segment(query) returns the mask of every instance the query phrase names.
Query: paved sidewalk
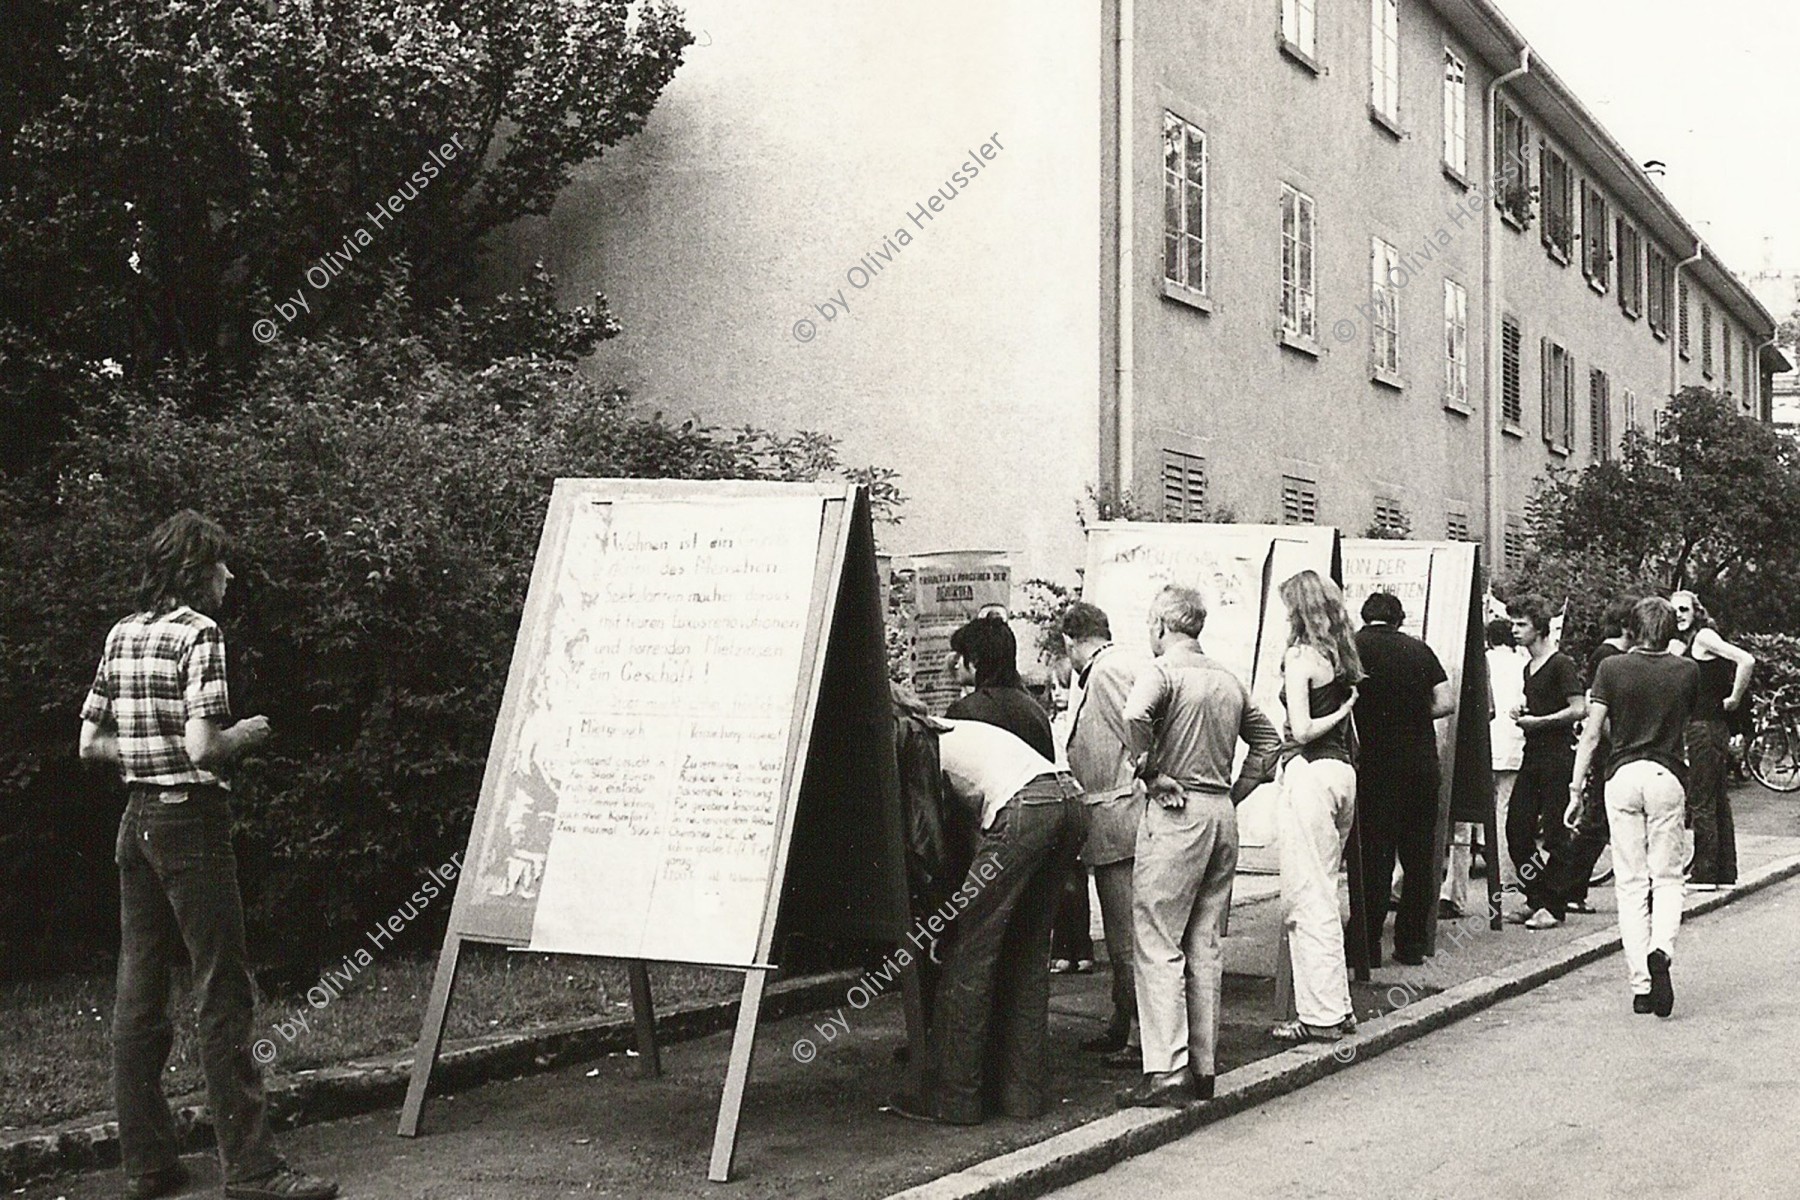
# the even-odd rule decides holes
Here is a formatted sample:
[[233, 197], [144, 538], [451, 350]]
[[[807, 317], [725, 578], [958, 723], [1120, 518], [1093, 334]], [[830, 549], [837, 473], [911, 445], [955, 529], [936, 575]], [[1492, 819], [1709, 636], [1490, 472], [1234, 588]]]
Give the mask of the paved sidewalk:
[[[707, 1153], [730, 1041], [727, 1034], [669, 1046], [663, 1079], [635, 1082], [625, 1055], [468, 1090], [430, 1102], [420, 1140], [397, 1139], [393, 1111], [307, 1127], [283, 1136], [284, 1149], [301, 1165], [340, 1176], [347, 1196], [473, 1200], [577, 1195], [717, 1197], [719, 1190], [705, 1181]], [[898, 1001], [888, 996], [859, 1011], [847, 997], [835, 1013], [813, 1013], [760, 1027], [757, 1058], [744, 1104], [734, 1197], [879, 1197], [956, 1172], [1115, 1113], [1111, 1093], [1130, 1075], [1100, 1070], [1075, 1044], [1099, 1030], [1108, 1010], [1105, 971], [1091, 976], [1054, 976], [1052, 1035], [1057, 1111], [1036, 1122], [997, 1120], [972, 1130], [913, 1125], [879, 1111], [901, 1075], [890, 1056], [903, 1039]], [[1465, 984], [1612, 929], [1610, 887], [1594, 893], [1605, 911], [1544, 933], [1487, 931], [1485, 920], [1469, 921], [1459, 937], [1443, 926], [1439, 955], [1420, 968], [1386, 966], [1354, 994], [1360, 1018], [1368, 1020]], [[1278, 1053], [1263, 1033], [1272, 1018], [1276, 909], [1267, 880], [1246, 879], [1241, 886], [1226, 947], [1228, 979], [1221, 1073]], [[1800, 852], [1800, 803], [1755, 789], [1738, 793], [1740, 850], [1745, 872]], [[117, 1195], [117, 1172], [93, 1172], [27, 1190], [28, 1197]], [[190, 1155], [198, 1180], [189, 1194], [217, 1193], [217, 1168], [205, 1155]], [[799, 1062], [794, 1049], [804, 1038], [817, 1048], [816, 1059]]]

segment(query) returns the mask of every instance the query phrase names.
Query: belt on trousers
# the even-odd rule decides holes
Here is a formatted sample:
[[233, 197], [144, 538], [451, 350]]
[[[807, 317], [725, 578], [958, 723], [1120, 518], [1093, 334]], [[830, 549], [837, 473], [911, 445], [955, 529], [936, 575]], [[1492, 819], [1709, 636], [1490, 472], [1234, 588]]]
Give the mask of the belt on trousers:
[[[1065, 771], [1045, 772], [1035, 777], [1009, 799], [1008, 803], [1022, 806], [1036, 806], [1059, 804], [1068, 799], [1080, 797], [1083, 793], [1081, 786], [1069, 772]], [[1029, 790], [1040, 785], [1050, 785], [1056, 787], [1057, 795], [1028, 795]]]

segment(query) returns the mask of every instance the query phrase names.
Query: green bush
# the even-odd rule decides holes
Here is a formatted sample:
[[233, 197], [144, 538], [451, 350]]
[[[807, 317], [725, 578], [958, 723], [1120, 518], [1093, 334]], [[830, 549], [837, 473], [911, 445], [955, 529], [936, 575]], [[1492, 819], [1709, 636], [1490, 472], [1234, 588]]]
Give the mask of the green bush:
[[[559, 476], [815, 479], [838, 469], [833, 443], [821, 435], [719, 430], [635, 412], [625, 394], [592, 384], [569, 362], [518, 356], [481, 368], [465, 366], [420, 337], [292, 342], [271, 353], [246, 392], [219, 417], [201, 418], [182, 402], [180, 376], [164, 378], [156, 401], [123, 394], [87, 414], [55, 465], [55, 489], [17, 487], [0, 501], [0, 950], [9, 971], [79, 964], [105, 950], [114, 925], [110, 839], [120, 803], [116, 782], [79, 769], [74, 754], [77, 714], [109, 624], [131, 607], [132, 564], [140, 538], [169, 512], [188, 505], [216, 517], [235, 538], [235, 583], [224, 614], [237, 713], [266, 712], [277, 735], [236, 777], [239, 855], [257, 958], [323, 963], [411, 892], [426, 868], [464, 846], [552, 481]], [[887, 472], [870, 472], [878, 505], [899, 501]], [[442, 910], [416, 933], [422, 943], [440, 934]], [[78, 930], [94, 930], [95, 945], [71, 943]]]

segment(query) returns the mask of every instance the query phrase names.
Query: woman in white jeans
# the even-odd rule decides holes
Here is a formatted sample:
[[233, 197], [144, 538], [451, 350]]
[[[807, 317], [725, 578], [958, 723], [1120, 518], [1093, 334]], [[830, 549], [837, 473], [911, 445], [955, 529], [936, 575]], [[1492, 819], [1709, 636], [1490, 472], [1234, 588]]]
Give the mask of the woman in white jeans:
[[1701, 696], [1700, 670], [1692, 660], [1668, 652], [1677, 617], [1669, 602], [1653, 596], [1639, 602], [1633, 611], [1631, 651], [1600, 662], [1592, 679], [1588, 715], [1578, 747], [1566, 819], [1572, 825], [1581, 806], [1582, 786], [1606, 726], [1610, 744], [1605, 799], [1612, 840], [1619, 925], [1635, 1013], [1668, 1017], [1673, 1007], [1671, 968], [1683, 905], [1682, 857], [1687, 765], [1683, 753], [1684, 732]]
[[1334, 1041], [1354, 1030], [1338, 898], [1344, 852], [1352, 822], [1356, 790], [1351, 713], [1363, 673], [1348, 613], [1337, 585], [1308, 569], [1284, 581], [1278, 592], [1288, 611], [1290, 636], [1283, 662], [1283, 701], [1287, 728], [1281, 753], [1278, 825], [1283, 923], [1291, 959], [1297, 1020], [1278, 1023], [1269, 1034], [1283, 1042]]

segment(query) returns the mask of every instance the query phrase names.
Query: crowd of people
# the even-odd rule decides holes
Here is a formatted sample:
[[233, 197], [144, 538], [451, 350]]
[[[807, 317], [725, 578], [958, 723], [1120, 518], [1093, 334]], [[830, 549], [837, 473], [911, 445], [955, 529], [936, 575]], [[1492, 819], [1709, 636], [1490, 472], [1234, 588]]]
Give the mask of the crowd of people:
[[[1406, 633], [1403, 602], [1387, 591], [1369, 595], [1354, 622], [1337, 584], [1309, 570], [1280, 583], [1289, 632], [1281, 665], [1280, 728], [1258, 708], [1237, 676], [1201, 648], [1207, 610], [1200, 592], [1173, 584], [1159, 591], [1148, 614], [1149, 654], [1115, 644], [1107, 612], [1074, 601], [1059, 623], [1074, 681], [1065, 755], [1059, 757], [1050, 719], [1018, 679], [1014, 635], [997, 616], [972, 621], [953, 637], [950, 669], [969, 691], [938, 720], [897, 687], [902, 777], [946, 785], [940, 796], [907, 795], [908, 810], [939, 802], [971, 824], [972, 854], [956, 855], [954, 834], [912, 848], [915, 904], [958, 884], [976, 896], [946, 936], [927, 992], [929, 1052], [921, 1091], [895, 1097], [898, 1114], [966, 1125], [993, 1113], [1032, 1117], [1046, 1110], [1049, 973], [1093, 969], [1087, 898], [1091, 872], [1111, 974], [1111, 1014], [1105, 1029], [1080, 1047], [1140, 1076], [1117, 1094], [1120, 1106], [1178, 1106], [1211, 1097], [1215, 1086], [1223, 975], [1221, 940], [1240, 849], [1235, 806], [1264, 782], [1276, 782], [1282, 940], [1293, 982], [1293, 1015], [1267, 1031], [1279, 1043], [1333, 1042], [1356, 1032], [1349, 968], [1381, 965], [1390, 914], [1394, 963], [1422, 964], [1434, 918], [1465, 915], [1476, 839], [1493, 810], [1503, 842], [1481, 850], [1515, 900], [1507, 919], [1537, 931], [1589, 912], [1590, 877], [1609, 842], [1633, 1011], [1667, 1016], [1673, 1009], [1672, 964], [1684, 890], [1732, 886], [1736, 876], [1725, 719], [1743, 705], [1755, 659], [1719, 635], [1695, 595], [1618, 599], [1606, 608], [1604, 637], [1582, 665], [1557, 647], [1550, 610], [1537, 598], [1519, 598], [1486, 627], [1493, 790], [1454, 796], [1444, 871], [1432, 860], [1442, 792], [1436, 723], [1458, 705], [1449, 674], [1427, 643]], [[1347, 851], [1360, 850], [1361, 885], [1346, 887]], [[919, 764], [936, 753], [942, 775]]]

